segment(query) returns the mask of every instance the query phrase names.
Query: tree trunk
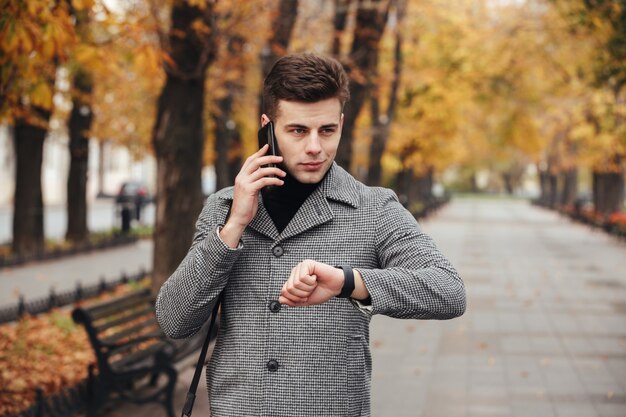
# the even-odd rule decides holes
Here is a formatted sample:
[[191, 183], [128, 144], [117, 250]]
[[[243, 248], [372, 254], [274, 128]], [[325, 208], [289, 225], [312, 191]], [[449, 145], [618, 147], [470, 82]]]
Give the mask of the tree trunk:
[[217, 110], [213, 114], [215, 126], [215, 154], [216, 190], [232, 185], [242, 163], [242, 151], [241, 136], [233, 117], [233, 107], [235, 98], [242, 93], [243, 87], [241, 83], [244, 77], [245, 67], [240, 58], [245, 41], [241, 36], [236, 35], [229, 38], [228, 51], [230, 57], [227, 61], [229, 66], [228, 71], [238, 75], [234, 77], [229, 77], [225, 84], [226, 95], [217, 101]]
[[504, 172], [506, 173], [502, 173], [502, 177], [505, 187], [507, 194], [511, 195], [514, 193], [513, 178], [513, 174], [509, 172]]
[[[275, 62], [281, 57], [287, 54], [288, 49], [293, 29], [297, 20], [298, 8], [298, 0], [280, 0], [278, 8], [272, 19], [272, 26], [273, 30], [267, 45], [262, 52], [261, 60], [262, 78], [263, 80], [270, 71]], [[259, 117], [263, 113], [262, 92], [259, 101]]]
[[[204, 140], [203, 121], [205, 74], [208, 66], [215, 58], [215, 46], [213, 20], [213, 2], [208, 2], [202, 10], [184, 3], [177, 3], [172, 10], [172, 26], [169, 37], [170, 45], [169, 55], [177, 65], [173, 67], [165, 65], [167, 75], [166, 82], [158, 101], [158, 112], [153, 134], [153, 141], [157, 163], [156, 223], [154, 237], [154, 261], [152, 287], [155, 293], [181, 262], [187, 252], [195, 230], [195, 224], [203, 203], [201, 180], [202, 160]], [[201, 20], [208, 30], [200, 31], [193, 28]]]
[[405, 168], [398, 172], [396, 176], [396, 185], [395, 189], [397, 193], [399, 200], [404, 207], [408, 208], [410, 204], [410, 192], [409, 187], [411, 180], [411, 170]]
[[104, 187], [105, 177], [105, 154], [104, 156], [105, 148], [105, 140], [100, 140], [98, 144], [99, 149], [98, 156], [98, 190], [97, 197], [104, 197], [105, 195]]
[[561, 174], [562, 182], [560, 201], [560, 206], [573, 206], [577, 197], [578, 179], [578, 172], [576, 168], [573, 168], [566, 171]]
[[88, 240], [87, 215], [87, 187], [89, 144], [88, 134], [94, 116], [91, 107], [91, 98], [93, 86], [93, 77], [84, 69], [79, 67], [74, 78], [74, 87], [78, 91], [73, 100], [73, 107], [69, 121], [68, 127], [70, 139], [69, 145], [70, 161], [70, 167], [67, 185], [67, 226], [66, 239], [75, 242], [83, 242]]
[[351, 163], [353, 156], [354, 131], [357, 118], [364, 103], [368, 97], [374, 80], [373, 76], [376, 65], [376, 57], [382, 35], [386, 24], [389, 7], [389, 2], [385, 3], [385, 7], [381, 8], [381, 0], [359, 0], [353, 42], [348, 65], [346, 69], [350, 78], [350, 89], [351, 97], [344, 110], [345, 117], [341, 140], [339, 144], [336, 162], [347, 170], [351, 170]]
[[624, 169], [622, 168], [620, 172], [603, 173], [595, 171], [593, 173], [593, 198], [595, 211], [605, 216], [612, 214], [621, 210], [624, 199], [625, 186]]
[[[43, 146], [47, 131], [44, 127], [30, 123], [21, 119], [17, 119], [14, 130], [14, 141], [16, 156], [16, 165], [12, 249], [14, 253], [20, 255], [27, 255], [44, 251], [44, 213], [41, 178], [43, 157]], [[38, 108], [33, 110], [46, 124], [52, 112]]]
[[[399, 0], [398, 5], [396, 10], [397, 22], [394, 53], [394, 68], [389, 95], [388, 107], [385, 116], [381, 119], [380, 115], [379, 92], [380, 90], [378, 81], [372, 84], [373, 93], [371, 99], [372, 121], [372, 142], [370, 147], [368, 176], [366, 182], [370, 185], [382, 185], [382, 159], [390, 129], [395, 114], [402, 64], [402, 34], [399, 25], [403, 18], [405, 13], [405, 1]], [[379, 54], [377, 49], [375, 55], [376, 62], [374, 66], [374, 72], [377, 78], [378, 70], [377, 72]]]
[[416, 189], [416, 193], [418, 200], [427, 206], [435, 199], [432, 192], [434, 176], [434, 170], [430, 167], [427, 172], [420, 176], [416, 176], [413, 181], [415, 185]]
[[558, 192], [557, 183], [558, 185], [558, 177], [548, 171], [540, 171], [540, 191], [541, 189], [540, 200], [541, 204], [552, 208], [556, 207]]
[[346, 25], [351, 0], [335, 0], [334, 4], [335, 8], [335, 12], [333, 22], [334, 28], [333, 39], [333, 43], [331, 48], [331, 52], [333, 56], [337, 57], [341, 56], [341, 39], [343, 35]]

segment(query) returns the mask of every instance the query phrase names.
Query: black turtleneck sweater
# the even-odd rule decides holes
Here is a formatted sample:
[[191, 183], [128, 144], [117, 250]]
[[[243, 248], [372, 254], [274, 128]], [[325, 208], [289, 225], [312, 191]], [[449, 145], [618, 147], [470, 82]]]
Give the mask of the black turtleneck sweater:
[[311, 194], [318, 187], [319, 183], [311, 184], [301, 183], [287, 172], [287, 176], [283, 178], [284, 182], [283, 186], [274, 186], [270, 189], [264, 188], [262, 191], [263, 203], [267, 211], [280, 234], [295, 215], [303, 203]]

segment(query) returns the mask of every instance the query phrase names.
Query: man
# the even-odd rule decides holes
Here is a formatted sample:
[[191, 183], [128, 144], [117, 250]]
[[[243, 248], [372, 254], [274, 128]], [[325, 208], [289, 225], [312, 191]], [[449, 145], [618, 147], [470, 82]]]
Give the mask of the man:
[[197, 231], [186, 258], [161, 289], [156, 306], [160, 325], [170, 337], [189, 337], [201, 327], [210, 315], [212, 301], [224, 291], [220, 331], [207, 373], [212, 416], [370, 416], [371, 359], [369, 348], [369, 320], [374, 313], [400, 318], [447, 319], [462, 315], [466, 306], [463, 281], [389, 189], [365, 187], [334, 162], [343, 124], [343, 106], [349, 96], [347, 75], [335, 59], [309, 54], [296, 54], [279, 59], [265, 80], [263, 125], [273, 121], [280, 156], [267, 155], [267, 145], [246, 159], [233, 186], [209, 196], [197, 223]]

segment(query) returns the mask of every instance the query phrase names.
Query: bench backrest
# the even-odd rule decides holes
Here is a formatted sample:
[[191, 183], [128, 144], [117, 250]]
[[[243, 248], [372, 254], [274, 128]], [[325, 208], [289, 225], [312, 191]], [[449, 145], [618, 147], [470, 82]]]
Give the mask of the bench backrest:
[[107, 373], [112, 371], [112, 367], [122, 367], [142, 360], [162, 349], [163, 342], [165, 337], [156, 320], [154, 308], [154, 302], [149, 289], [143, 289], [124, 296], [93, 305], [75, 308], [72, 314], [74, 321], [84, 325], [97, 357], [100, 373]]

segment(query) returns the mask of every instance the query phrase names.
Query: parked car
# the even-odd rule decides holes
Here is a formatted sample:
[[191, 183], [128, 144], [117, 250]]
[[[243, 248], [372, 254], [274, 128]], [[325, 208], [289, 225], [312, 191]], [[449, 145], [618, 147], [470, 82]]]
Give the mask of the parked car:
[[121, 228], [123, 232], [127, 232], [130, 230], [131, 222], [133, 219], [141, 222], [141, 218], [143, 207], [153, 199], [149, 194], [147, 186], [143, 183], [139, 181], [131, 181], [123, 183], [116, 197], [116, 203], [119, 210], [121, 221]]
[[151, 197], [148, 190], [147, 186], [143, 182], [137, 181], [129, 181], [122, 184], [118, 193], [116, 197], [116, 204], [129, 203], [136, 203], [139, 201], [146, 203], [151, 201]]

